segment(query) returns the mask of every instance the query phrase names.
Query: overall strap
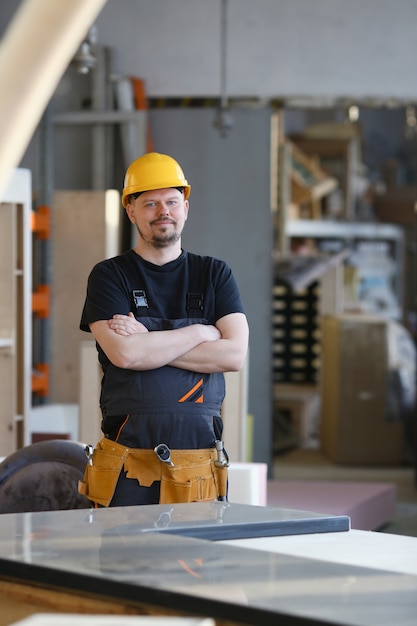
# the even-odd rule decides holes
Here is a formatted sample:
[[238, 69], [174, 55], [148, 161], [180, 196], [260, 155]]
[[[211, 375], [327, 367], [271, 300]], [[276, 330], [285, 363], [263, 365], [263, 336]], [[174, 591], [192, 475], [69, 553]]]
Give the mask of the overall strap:
[[207, 277], [209, 266], [209, 258], [203, 258], [193, 254], [187, 253], [188, 270], [189, 278], [186, 307], [188, 318], [204, 318], [204, 292], [207, 281]]

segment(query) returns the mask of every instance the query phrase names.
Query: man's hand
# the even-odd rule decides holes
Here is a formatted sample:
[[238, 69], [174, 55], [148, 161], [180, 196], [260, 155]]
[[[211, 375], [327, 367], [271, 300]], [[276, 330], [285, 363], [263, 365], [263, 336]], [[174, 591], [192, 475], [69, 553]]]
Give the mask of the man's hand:
[[133, 313], [129, 311], [129, 315], [115, 314], [112, 319], [108, 320], [109, 328], [118, 334], [125, 336], [134, 334], [139, 333], [144, 333], [149, 332], [147, 328], [141, 323], [137, 321]]
[[169, 363], [171, 365], [183, 369], [203, 373], [210, 373], [232, 371], [238, 371], [243, 367], [246, 357], [248, 346], [249, 331], [246, 316], [242, 313], [233, 313], [220, 318], [216, 323], [216, 328], [219, 334], [218, 340], [210, 341], [206, 341], [201, 343]]

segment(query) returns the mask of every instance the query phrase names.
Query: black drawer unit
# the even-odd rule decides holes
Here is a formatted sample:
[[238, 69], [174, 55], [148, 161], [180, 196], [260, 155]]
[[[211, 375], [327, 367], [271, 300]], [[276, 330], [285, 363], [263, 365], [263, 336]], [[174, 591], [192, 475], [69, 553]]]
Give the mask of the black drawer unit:
[[320, 341], [319, 300], [319, 283], [315, 282], [303, 290], [295, 292], [287, 284], [277, 281], [273, 288], [272, 342], [273, 382], [278, 383], [286, 382], [293, 383], [317, 383], [320, 364]]

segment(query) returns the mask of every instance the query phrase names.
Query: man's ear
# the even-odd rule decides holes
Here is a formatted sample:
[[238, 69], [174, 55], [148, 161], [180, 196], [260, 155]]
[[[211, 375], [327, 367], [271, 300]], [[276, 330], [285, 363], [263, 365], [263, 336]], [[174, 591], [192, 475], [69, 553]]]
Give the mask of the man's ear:
[[126, 213], [131, 223], [134, 224], [136, 223], [133, 211], [133, 208], [131, 203], [128, 203], [126, 206]]

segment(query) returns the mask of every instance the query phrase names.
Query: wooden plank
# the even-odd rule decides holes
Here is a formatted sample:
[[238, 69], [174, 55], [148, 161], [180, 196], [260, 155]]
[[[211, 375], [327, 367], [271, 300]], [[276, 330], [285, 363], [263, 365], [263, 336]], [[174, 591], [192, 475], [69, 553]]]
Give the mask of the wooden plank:
[[0, 336], [3, 346], [0, 350], [0, 457], [9, 455], [15, 448], [16, 378], [16, 334], [15, 330], [16, 320], [16, 298], [15, 245], [16, 241], [15, 224], [15, 205], [10, 203], [1, 203], [0, 208], [0, 231], [2, 238], [0, 249], [0, 280], [3, 296], [0, 300]]
[[288, 144], [290, 145], [292, 158], [291, 180], [292, 186], [292, 200], [297, 204], [310, 204], [315, 215], [311, 215], [319, 220], [321, 217], [319, 200], [332, 191], [338, 186], [337, 180], [329, 176], [318, 164], [315, 158], [306, 154], [293, 143], [287, 140]]
[[[94, 264], [113, 254], [117, 254], [119, 215], [114, 213], [109, 220], [109, 192], [101, 191], [57, 191], [54, 195], [52, 215], [52, 237], [51, 252], [53, 269], [51, 291], [52, 295], [51, 318], [51, 401], [61, 403], [79, 403], [80, 375], [79, 369], [81, 342], [88, 339], [87, 335], [78, 329], [85, 296], [88, 275]], [[117, 197], [117, 210], [120, 211], [119, 197], [116, 191]], [[110, 200], [114, 205], [115, 200], [114, 195]]]
[[14, 302], [15, 292], [15, 234], [14, 213], [15, 205], [7, 203], [1, 203], [0, 208], [0, 232], [2, 237], [0, 248], [0, 277], [3, 294], [8, 294], [0, 299], [0, 334], [1, 338], [13, 338], [14, 334], [15, 318]]
[[175, 615], [175, 613], [163, 612], [154, 607], [126, 602], [74, 592], [59, 590], [11, 581], [0, 580], [0, 626], [10, 626], [17, 621], [37, 613], [56, 613], [111, 615]]
[[101, 420], [101, 412], [99, 406], [99, 397], [102, 372], [97, 357], [97, 352], [94, 340], [86, 340], [81, 342], [80, 359], [80, 425], [79, 440], [87, 444], [95, 444], [103, 436], [100, 428]]
[[230, 461], [237, 462], [245, 462], [252, 459], [247, 459], [247, 425], [248, 411], [247, 407], [249, 354], [243, 368], [238, 372], [226, 372], [225, 376], [226, 394], [222, 407], [222, 416], [224, 424], [223, 438]]
[[[218, 626], [244, 626], [239, 622], [231, 621], [215, 620], [188, 612], [185, 607], [182, 611], [150, 604], [115, 598], [91, 593], [87, 589], [85, 592], [68, 590], [64, 588], [50, 587], [40, 584], [31, 584], [10, 579], [0, 579], [0, 626], [12, 626], [18, 621], [35, 614], [68, 614], [79, 617], [83, 615], [124, 616], [141, 616], [147, 623], [151, 622], [157, 624], [176, 622], [202, 624], [205, 619], [211, 624]], [[139, 617], [134, 623], [143, 623]]]

